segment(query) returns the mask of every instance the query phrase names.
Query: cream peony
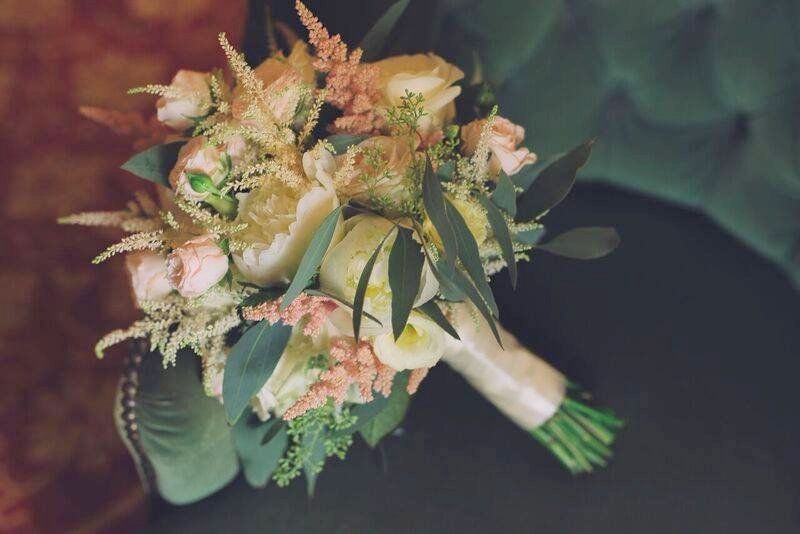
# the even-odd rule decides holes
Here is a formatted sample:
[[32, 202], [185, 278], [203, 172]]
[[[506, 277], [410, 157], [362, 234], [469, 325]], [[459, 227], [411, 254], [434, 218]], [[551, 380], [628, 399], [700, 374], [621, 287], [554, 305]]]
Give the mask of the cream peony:
[[[526, 148], [518, 146], [524, 141], [525, 132], [524, 128], [511, 122], [507, 119], [497, 116], [494, 121], [489, 137], [488, 143], [491, 154], [489, 163], [491, 175], [499, 175], [501, 169], [509, 176], [516, 174], [525, 166], [536, 162], [536, 155]], [[470, 157], [474, 153], [480, 140], [481, 133], [486, 123], [485, 118], [473, 121], [462, 127], [461, 132], [463, 143], [463, 152]]]
[[[347, 232], [343, 239], [327, 253], [320, 269], [319, 281], [322, 290], [349, 302], [353, 301], [357, 285], [366, 263], [383, 238], [393, 227], [392, 223], [384, 218], [372, 215], [359, 215], [347, 221], [346, 228]], [[364, 316], [362, 323], [362, 334], [373, 335], [391, 330], [391, 292], [388, 275], [388, 263], [389, 255], [396, 233], [395, 231], [386, 241], [375, 263], [366, 292], [364, 310], [378, 319], [382, 326]], [[414, 306], [421, 305], [434, 297], [438, 291], [439, 284], [426, 262], [422, 272], [420, 287]], [[344, 334], [352, 335], [352, 311], [345, 307], [339, 307], [329, 317], [337, 329]]]
[[210, 74], [206, 73], [187, 70], [179, 70], [175, 75], [170, 85], [175, 94], [159, 98], [157, 102], [157, 116], [158, 120], [174, 130], [182, 132], [194, 125], [194, 118], [205, 116], [209, 111], [211, 104], [211, 99], [209, 83]]
[[167, 257], [167, 275], [170, 283], [183, 297], [198, 297], [223, 279], [229, 268], [228, 257], [216, 243], [211, 235], [204, 235], [191, 239], [173, 250]]
[[[237, 195], [240, 204], [236, 222], [247, 223], [247, 228], [239, 235], [239, 239], [248, 245], [245, 249], [233, 254], [233, 260], [245, 280], [263, 286], [289, 283], [294, 276], [301, 260], [316, 231], [327, 215], [339, 205], [338, 199], [332, 190], [319, 186], [296, 190], [278, 182], [273, 185]], [[341, 233], [338, 227], [331, 243], [337, 243]]]
[[446, 334], [437, 324], [419, 312], [412, 311], [407, 324], [401, 336], [396, 340], [391, 332], [384, 333], [376, 337], [373, 343], [375, 354], [380, 361], [398, 371], [409, 369], [434, 367], [444, 353], [447, 345]]
[[137, 302], [160, 300], [167, 296], [173, 289], [167, 278], [167, 271], [165, 258], [160, 254], [148, 251], [130, 253], [126, 255], [126, 266], [130, 275], [132, 288]]
[[420, 121], [418, 129], [426, 135], [435, 130], [440, 129], [455, 117], [455, 99], [461, 92], [461, 87], [453, 85], [464, 77], [464, 73], [457, 67], [448, 63], [436, 54], [421, 54], [393, 56], [375, 63], [380, 72], [379, 87], [382, 107], [389, 108], [399, 105], [406, 91], [424, 96], [424, 107], [426, 114]]
[[180, 149], [176, 163], [169, 175], [169, 181], [174, 190], [179, 192], [185, 197], [196, 202], [202, 201], [208, 196], [209, 192], [198, 192], [193, 189], [186, 175], [191, 172], [207, 174], [215, 186], [219, 185], [226, 176], [227, 172], [223, 158], [226, 153], [229, 157], [233, 165], [242, 159], [246, 150], [246, 141], [240, 136], [234, 136], [223, 146], [218, 147], [209, 144], [207, 138], [199, 136], [193, 138]]

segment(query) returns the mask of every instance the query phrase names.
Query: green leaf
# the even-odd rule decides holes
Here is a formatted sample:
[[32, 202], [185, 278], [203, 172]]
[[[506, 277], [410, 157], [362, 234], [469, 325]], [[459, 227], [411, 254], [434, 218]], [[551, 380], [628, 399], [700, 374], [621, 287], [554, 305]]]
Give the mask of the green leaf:
[[524, 244], [531, 245], [536, 245], [541, 239], [545, 233], [545, 229], [543, 227], [539, 227], [528, 230], [521, 231], [514, 234], [514, 240]]
[[[325, 297], [335, 301], [344, 306], [352, 310], [354, 307], [353, 303], [346, 300], [317, 289], [306, 289], [305, 292], [309, 295]], [[362, 314], [367, 317], [378, 325], [382, 327], [383, 325], [381, 321], [373, 315], [367, 312], [362, 310]]]
[[491, 196], [491, 199], [495, 205], [503, 210], [513, 219], [516, 215], [517, 208], [516, 203], [516, 190], [513, 182], [505, 173], [501, 173], [498, 179], [496, 187]]
[[485, 195], [481, 194], [479, 200], [486, 210], [488, 220], [501, 249], [503, 257], [506, 263], [511, 281], [512, 287], [516, 289], [518, 275], [515, 255], [511, 235], [506, 220], [497, 206]]
[[473, 303], [489, 325], [499, 345], [502, 347], [502, 342], [495, 324], [494, 317], [487, 305], [483, 300], [478, 292], [466, 275], [456, 268], [452, 274], [452, 281]]
[[167, 187], [171, 187], [168, 178], [170, 172], [175, 166], [180, 148], [186, 143], [181, 141], [165, 144], [156, 145], [136, 154], [123, 164], [121, 168], [139, 177]]
[[[251, 486], [259, 488], [266, 486], [275, 470], [287, 447], [289, 441], [286, 426], [281, 419], [274, 418], [262, 423], [249, 408], [231, 429], [233, 440], [246, 480]], [[265, 441], [263, 440], [272, 433], [271, 439]]]
[[528, 220], [537, 218], [547, 211], [551, 209], [563, 200], [574, 185], [576, 173], [588, 160], [594, 140], [589, 140], [575, 148], [543, 169], [528, 189], [518, 200], [518, 217], [522, 220]]
[[600, 258], [612, 252], [620, 243], [620, 236], [613, 227], [583, 227], [573, 229], [558, 235], [547, 243], [536, 246], [536, 250], [543, 250], [552, 254], [574, 259], [587, 260]]
[[409, 4], [409, 0], [399, 0], [389, 7], [384, 14], [367, 33], [359, 45], [364, 52], [362, 58], [363, 61], [373, 61], [379, 59], [384, 48], [389, 35], [404, 12]]
[[440, 180], [445, 181], [451, 181], [453, 177], [455, 170], [455, 165], [454, 161], [447, 161], [439, 166], [436, 171], [436, 175]]
[[271, 325], [268, 321], [261, 321], [248, 329], [233, 347], [227, 359], [223, 377], [223, 398], [226, 415], [229, 422], [234, 423], [255, 394], [261, 389], [274, 370], [288, 342], [292, 327], [279, 322]]
[[419, 244], [414, 241], [411, 230], [399, 226], [397, 234], [389, 256], [388, 275], [392, 297], [391, 305], [392, 315], [392, 328], [395, 339], [399, 338], [403, 331], [419, 291], [423, 265], [425, 257]]
[[324, 140], [332, 146], [336, 154], [343, 154], [350, 146], [358, 144], [368, 138], [368, 135], [358, 134], [337, 134], [328, 137]]
[[379, 254], [386, 240], [392, 231], [390, 230], [382, 239], [366, 263], [359, 279], [354, 297], [352, 322], [355, 339], [359, 339], [361, 323], [366, 292], [373, 268]]
[[426, 159], [422, 188], [423, 192], [423, 203], [426, 213], [440, 237], [443, 245], [447, 264], [453, 266], [458, 255], [458, 251], [454, 228], [447, 214], [447, 209], [440, 181], [434, 173], [431, 166], [429, 158]]
[[455, 267], [447, 264], [444, 260], [440, 259], [435, 266], [429, 263], [434, 274], [439, 282], [440, 286], [439, 291], [443, 299], [452, 302], [462, 302], [467, 296], [454, 284], [453, 279]]
[[329, 247], [338, 223], [341, 212], [341, 205], [332, 211], [323, 221], [312, 239], [298, 267], [297, 271], [282, 300], [281, 309], [286, 309], [291, 303], [310, 283], [314, 277]]
[[[179, 353], [175, 365], [163, 368], [161, 355], [154, 353], [145, 354], [138, 370], [139, 383], [135, 397], [135, 410], [136, 422], [145, 459], [154, 469], [156, 490], [168, 502], [178, 505], [189, 504], [213, 494], [231, 481], [238, 474], [239, 467], [233, 443], [222, 406], [217, 400], [206, 395], [201, 380], [201, 366], [199, 357], [187, 350]], [[121, 435], [127, 435], [121, 426], [125, 423], [117, 418]], [[134, 454], [137, 463], [141, 460]]]
[[431, 300], [416, 308], [423, 313], [436, 323], [441, 328], [452, 337], [456, 339], [460, 339], [455, 329], [447, 319], [436, 302]]
[[377, 445], [380, 440], [391, 432], [403, 421], [410, 403], [410, 396], [407, 391], [408, 373], [404, 372], [396, 375], [394, 379], [391, 394], [385, 401], [381, 410], [358, 426], [359, 432], [368, 445], [373, 448]]
[[488, 284], [477, 244], [469, 228], [461, 215], [450, 201], [445, 198], [446, 212], [454, 232], [457, 245], [458, 255], [466, 271], [474, 283], [482, 298], [488, 304], [495, 318], [499, 313], [494, 297]]
[[325, 425], [319, 424], [312, 431], [304, 432], [302, 440], [302, 446], [305, 456], [303, 463], [303, 469], [307, 484], [307, 496], [312, 497], [315, 491], [316, 481], [321, 471], [327, 457], [326, 450], [324, 445], [329, 433]]

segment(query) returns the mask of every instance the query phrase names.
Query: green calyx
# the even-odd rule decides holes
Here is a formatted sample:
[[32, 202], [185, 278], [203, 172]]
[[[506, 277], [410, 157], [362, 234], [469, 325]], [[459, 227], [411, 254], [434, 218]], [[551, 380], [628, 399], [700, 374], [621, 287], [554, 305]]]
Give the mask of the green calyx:
[[188, 172], [186, 176], [191, 188], [198, 193], [208, 194], [204, 200], [221, 214], [227, 217], [231, 217], [235, 216], [237, 208], [237, 201], [227, 194], [223, 194], [217, 186], [213, 182], [211, 178], [208, 174], [197, 172]]

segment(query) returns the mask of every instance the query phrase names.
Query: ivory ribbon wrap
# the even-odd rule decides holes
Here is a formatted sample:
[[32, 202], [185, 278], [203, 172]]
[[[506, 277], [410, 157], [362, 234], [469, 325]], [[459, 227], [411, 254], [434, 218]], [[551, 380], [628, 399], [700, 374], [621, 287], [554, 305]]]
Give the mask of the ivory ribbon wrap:
[[484, 318], [473, 312], [472, 304], [454, 304], [451, 321], [460, 337], [460, 341], [448, 336], [449, 344], [443, 359], [503, 413], [522, 428], [529, 431], [544, 423], [555, 414], [564, 399], [566, 388], [566, 378], [543, 360], [522, 346], [512, 334], [497, 325], [504, 349], [499, 346]]

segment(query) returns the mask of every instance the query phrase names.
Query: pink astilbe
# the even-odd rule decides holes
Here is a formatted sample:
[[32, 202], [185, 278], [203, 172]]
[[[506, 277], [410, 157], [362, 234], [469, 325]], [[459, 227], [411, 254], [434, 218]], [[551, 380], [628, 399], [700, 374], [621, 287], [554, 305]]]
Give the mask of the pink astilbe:
[[348, 48], [339, 35], [331, 36], [328, 31], [322, 24], [301, 1], [296, 0], [296, 9], [302, 23], [308, 31], [310, 43], [315, 47], [316, 55], [313, 65], [318, 71], [326, 73], [326, 101], [343, 111], [343, 115], [335, 120], [332, 131], [356, 134], [368, 134], [378, 132], [384, 123], [384, 118], [375, 110], [379, 97], [378, 88], [379, 70], [375, 65], [361, 64], [362, 50], [357, 48], [348, 54]]
[[407, 387], [407, 392], [410, 394], [415, 394], [417, 391], [421, 382], [427, 375], [429, 371], [429, 368], [417, 368], [410, 371]]
[[387, 396], [391, 393], [391, 384], [395, 371], [381, 363], [375, 355], [371, 344], [367, 341], [357, 341], [353, 338], [341, 337], [332, 340], [330, 354], [332, 362], [330, 368], [320, 374], [319, 378], [300, 399], [295, 402], [283, 415], [284, 420], [291, 420], [309, 411], [323, 406], [331, 398], [336, 405], [341, 405], [345, 400], [351, 386], [356, 385], [365, 403], [374, 399], [373, 390]]
[[336, 302], [328, 298], [301, 294], [294, 299], [284, 311], [280, 309], [282, 298], [266, 302], [259, 305], [242, 309], [243, 319], [254, 321], [265, 319], [273, 324], [279, 321], [291, 326], [298, 324], [304, 318], [308, 319], [303, 328], [303, 335], [313, 337], [319, 334], [322, 325], [328, 315], [337, 308]]

